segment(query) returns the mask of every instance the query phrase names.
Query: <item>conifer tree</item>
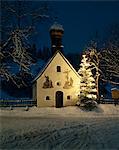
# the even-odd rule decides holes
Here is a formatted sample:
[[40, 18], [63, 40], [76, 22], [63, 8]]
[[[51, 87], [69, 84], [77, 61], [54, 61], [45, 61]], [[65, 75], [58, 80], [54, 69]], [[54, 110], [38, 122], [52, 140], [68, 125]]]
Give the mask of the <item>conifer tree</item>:
[[86, 55], [83, 55], [82, 62], [81, 60], [80, 68], [78, 72], [81, 78], [80, 87], [80, 99], [82, 102], [86, 102], [88, 100], [95, 100], [97, 98], [96, 93], [97, 92], [96, 88], [95, 79], [94, 80], [93, 75], [91, 71], [91, 64], [89, 63], [87, 58]]

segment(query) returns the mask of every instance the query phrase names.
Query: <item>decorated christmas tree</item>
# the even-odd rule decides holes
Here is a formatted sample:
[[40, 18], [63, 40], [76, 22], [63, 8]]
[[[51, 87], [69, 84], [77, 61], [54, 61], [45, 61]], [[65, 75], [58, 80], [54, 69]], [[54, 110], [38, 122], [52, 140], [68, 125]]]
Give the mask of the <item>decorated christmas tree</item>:
[[95, 79], [94, 80], [93, 75], [91, 71], [91, 65], [88, 61], [88, 57], [87, 59], [86, 55], [83, 55], [82, 62], [81, 60], [80, 68], [78, 72], [81, 78], [80, 87], [80, 101], [84, 102], [84, 103], [90, 100], [95, 100], [97, 98], [96, 93], [97, 92], [96, 88]]

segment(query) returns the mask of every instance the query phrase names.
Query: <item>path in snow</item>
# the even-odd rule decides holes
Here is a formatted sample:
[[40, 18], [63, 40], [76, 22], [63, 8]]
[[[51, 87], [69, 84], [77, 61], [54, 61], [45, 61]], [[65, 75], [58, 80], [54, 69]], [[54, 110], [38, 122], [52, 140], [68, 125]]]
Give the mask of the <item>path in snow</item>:
[[14, 117], [2, 117], [1, 120], [1, 126], [0, 141], [1, 149], [29, 149], [33, 150], [37, 149], [42, 150], [78, 150], [76, 149], [85, 150], [118, 150], [119, 148], [119, 118], [109, 118], [105, 117], [101, 118], [84, 118], [80, 117], [76, 118], [62, 118], [44, 118], [36, 117], [32, 118]]

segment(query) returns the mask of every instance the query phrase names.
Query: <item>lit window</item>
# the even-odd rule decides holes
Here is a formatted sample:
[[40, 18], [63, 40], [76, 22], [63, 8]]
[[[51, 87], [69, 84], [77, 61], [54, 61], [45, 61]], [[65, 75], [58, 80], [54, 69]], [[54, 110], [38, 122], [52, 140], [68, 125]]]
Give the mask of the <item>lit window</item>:
[[69, 96], [67, 96], [67, 100], [70, 100], [72, 98]]
[[57, 72], [61, 72], [61, 66], [57, 66]]
[[48, 96], [46, 96], [46, 100], [50, 100], [50, 97]]

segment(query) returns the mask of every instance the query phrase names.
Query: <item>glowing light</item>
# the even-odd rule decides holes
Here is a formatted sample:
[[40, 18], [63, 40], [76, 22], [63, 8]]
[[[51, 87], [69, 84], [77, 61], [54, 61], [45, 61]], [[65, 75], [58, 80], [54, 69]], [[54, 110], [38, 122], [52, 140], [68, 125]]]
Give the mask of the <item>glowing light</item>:
[[81, 78], [80, 85], [80, 89], [79, 93], [80, 97], [86, 97], [90, 99], [95, 99], [97, 98], [96, 94], [92, 94], [92, 92], [97, 92], [96, 88], [95, 79], [94, 80], [93, 75], [91, 71], [91, 67], [90, 62], [89, 64], [87, 57], [86, 59], [86, 55], [83, 55], [83, 57], [81, 63], [80, 68], [78, 72]]

